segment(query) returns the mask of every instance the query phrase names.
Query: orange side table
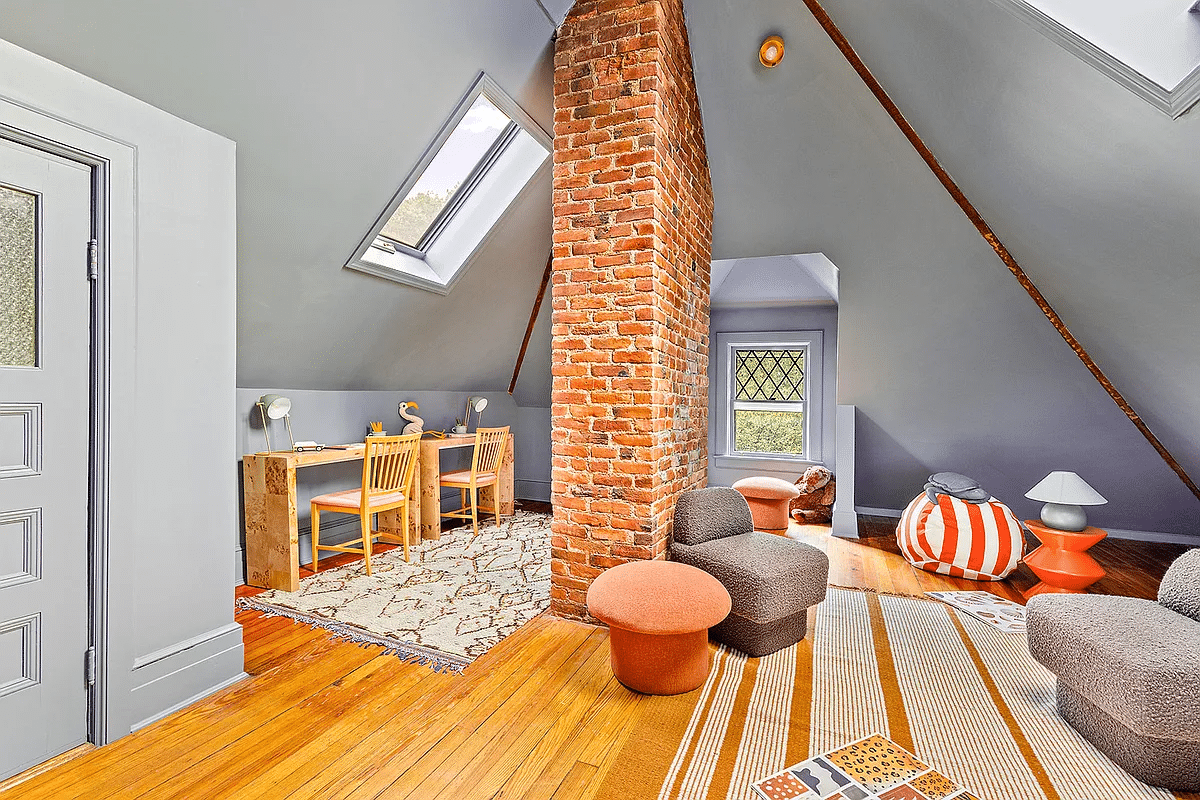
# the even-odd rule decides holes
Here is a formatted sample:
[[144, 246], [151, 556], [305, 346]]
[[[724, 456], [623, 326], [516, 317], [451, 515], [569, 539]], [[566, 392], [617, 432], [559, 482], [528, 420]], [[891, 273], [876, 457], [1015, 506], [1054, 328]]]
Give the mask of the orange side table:
[[1027, 598], [1044, 593], [1081, 593], [1088, 587], [1105, 576], [1107, 572], [1086, 551], [1107, 536], [1106, 531], [1090, 526], [1079, 532], [1064, 531], [1048, 527], [1038, 520], [1026, 520], [1025, 524], [1043, 544], [1023, 560], [1042, 581], [1024, 593]]

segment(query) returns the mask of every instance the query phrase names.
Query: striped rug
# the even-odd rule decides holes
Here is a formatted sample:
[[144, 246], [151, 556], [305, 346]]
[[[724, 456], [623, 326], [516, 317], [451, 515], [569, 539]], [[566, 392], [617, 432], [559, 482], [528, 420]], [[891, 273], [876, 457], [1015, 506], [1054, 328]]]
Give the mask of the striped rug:
[[810, 634], [802, 643], [758, 660], [720, 646], [715, 649], [714, 666], [704, 687], [686, 695], [646, 699], [639, 720], [595, 797], [615, 800], [653, 798], [660, 800], [754, 800], [750, 784], [805, 759], [880, 732], [985, 800], [1200, 800], [1200, 795], [1168, 792], [1143, 785], [1115, 766], [1057, 717], [1054, 706], [1054, 676], [1029, 657], [1023, 635], [1002, 632], [935, 601], [831, 588], [827, 600], [810, 612]]

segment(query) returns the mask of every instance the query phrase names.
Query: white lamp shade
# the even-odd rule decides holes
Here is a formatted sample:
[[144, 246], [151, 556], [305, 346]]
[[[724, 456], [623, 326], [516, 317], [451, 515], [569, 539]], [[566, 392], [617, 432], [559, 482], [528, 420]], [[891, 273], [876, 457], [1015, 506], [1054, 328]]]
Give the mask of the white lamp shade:
[[476, 412], [481, 412], [486, 408], [488, 401], [486, 397], [473, 396], [468, 398], [468, 406]]
[[265, 407], [266, 416], [271, 419], [280, 419], [287, 416], [290, 411], [291, 405], [290, 399], [279, 395], [271, 394], [260, 396], [258, 403]]
[[1066, 471], [1053, 471], [1025, 494], [1027, 498], [1038, 501], [1057, 504], [1085, 506], [1106, 504], [1107, 500], [1075, 473]]

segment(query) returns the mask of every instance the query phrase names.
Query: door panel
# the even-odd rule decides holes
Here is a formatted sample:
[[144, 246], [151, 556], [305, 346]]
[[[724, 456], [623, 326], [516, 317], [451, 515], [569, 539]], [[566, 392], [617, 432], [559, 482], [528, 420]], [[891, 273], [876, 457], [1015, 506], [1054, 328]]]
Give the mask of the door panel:
[[87, 688], [83, 661], [88, 642], [88, 508], [90, 284], [87, 278], [87, 248], [91, 227], [91, 173], [87, 167], [0, 139], [0, 778], [16, 772], [84, 742], [87, 734]]

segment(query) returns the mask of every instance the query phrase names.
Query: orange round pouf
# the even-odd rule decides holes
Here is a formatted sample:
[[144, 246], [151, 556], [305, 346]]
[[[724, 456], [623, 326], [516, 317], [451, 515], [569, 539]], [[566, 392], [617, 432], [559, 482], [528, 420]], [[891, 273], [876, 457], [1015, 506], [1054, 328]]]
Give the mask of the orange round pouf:
[[699, 687], [707, 677], [710, 666], [708, 629], [725, 619], [731, 608], [730, 596], [722, 584], [706, 572], [682, 563], [662, 561], [638, 561], [615, 566], [600, 574], [592, 583], [587, 595], [588, 613], [610, 626], [611, 664], [614, 676], [626, 687], [645, 694], [668, 695], [684, 693]]
[[800, 495], [800, 491], [792, 484], [781, 479], [767, 476], [756, 476], [740, 479], [731, 486], [746, 498], [756, 530], [776, 532], [787, 530], [789, 523], [789, 502]]

